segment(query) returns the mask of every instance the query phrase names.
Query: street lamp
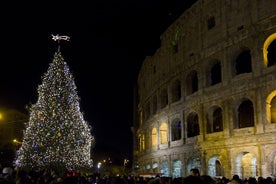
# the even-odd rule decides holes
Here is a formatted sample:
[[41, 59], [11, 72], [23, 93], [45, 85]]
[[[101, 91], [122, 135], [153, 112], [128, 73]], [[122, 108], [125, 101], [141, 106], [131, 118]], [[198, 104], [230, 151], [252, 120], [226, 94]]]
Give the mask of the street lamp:
[[16, 140], [18, 139], [13, 139], [13, 143], [18, 144], [20, 144], [21, 146], [22, 142]]
[[102, 163], [100, 161], [97, 166], [98, 170], [98, 174], [99, 173], [99, 169], [100, 169]]
[[28, 115], [25, 114], [17, 110], [13, 109], [4, 108], [0, 108], [0, 120], [1, 140], [0, 147], [1, 151], [0, 162], [9, 165], [13, 163], [14, 158], [16, 155], [18, 150], [22, 144], [23, 143], [17, 140], [23, 140], [23, 132], [25, 127], [24, 126], [25, 124], [28, 120]]
[[22, 144], [23, 143], [17, 140], [18, 139], [13, 139], [13, 142], [17, 151], [19, 148]]
[[0, 128], [2, 131], [2, 135], [0, 147], [4, 146], [2, 145], [10, 144], [12, 139], [12, 141], [12, 143], [15, 144], [22, 144], [22, 142], [15, 140], [13, 140], [15, 138], [19, 139], [17, 140], [22, 140], [23, 138], [23, 131], [25, 127], [24, 125], [28, 120], [28, 116], [16, 110], [10, 109], [0, 109]]

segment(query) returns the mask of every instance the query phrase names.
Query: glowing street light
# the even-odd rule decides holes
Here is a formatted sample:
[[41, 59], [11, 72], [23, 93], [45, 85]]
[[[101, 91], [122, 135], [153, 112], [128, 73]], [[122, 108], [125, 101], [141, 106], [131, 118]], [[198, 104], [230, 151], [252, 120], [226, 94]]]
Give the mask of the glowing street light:
[[97, 165], [98, 171], [99, 174], [99, 170], [102, 164], [100, 161]]
[[13, 139], [13, 142], [16, 144], [22, 144], [22, 142], [18, 141], [16, 140], [18, 139]]

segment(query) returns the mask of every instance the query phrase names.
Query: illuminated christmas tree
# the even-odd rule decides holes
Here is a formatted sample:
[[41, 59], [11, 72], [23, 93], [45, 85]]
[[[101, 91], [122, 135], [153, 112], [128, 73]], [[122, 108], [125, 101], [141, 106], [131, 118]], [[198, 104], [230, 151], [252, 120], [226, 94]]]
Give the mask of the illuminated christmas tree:
[[91, 126], [84, 120], [83, 115], [80, 110], [79, 99], [74, 81], [73, 75], [70, 73], [69, 68], [58, 48], [58, 50], [54, 55], [53, 61], [49, 66], [48, 70], [42, 78], [42, 84], [38, 86], [38, 94], [39, 94], [37, 102], [30, 107], [30, 117], [29, 121], [26, 125], [26, 129], [24, 132], [24, 137], [15, 162], [18, 167], [25, 168], [46, 168], [71, 169], [92, 168], [91, 150], [94, 143], [94, 138], [91, 134]]

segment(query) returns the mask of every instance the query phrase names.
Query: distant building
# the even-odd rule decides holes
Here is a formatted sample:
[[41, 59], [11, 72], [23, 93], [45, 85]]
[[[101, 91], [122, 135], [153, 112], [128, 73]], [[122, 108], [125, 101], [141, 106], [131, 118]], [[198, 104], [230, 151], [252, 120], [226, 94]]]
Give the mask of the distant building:
[[191, 168], [198, 168], [202, 174], [207, 174], [213, 177], [224, 176], [231, 179], [235, 173], [242, 178], [264, 176], [262, 177], [276, 176], [276, 3], [272, 0], [237, 0], [233, 1], [209, 0], [198, 0], [177, 19], [161, 36], [161, 46], [154, 55], [145, 59], [138, 76], [137, 97], [137, 117], [133, 128], [135, 137], [134, 144], [134, 155], [135, 171], [143, 173], [157, 173], [174, 178], [187, 176]]
[[9, 164], [13, 161], [12, 160], [15, 154], [16, 150], [20, 145], [23, 138], [23, 133], [25, 125], [25, 124], [28, 120], [28, 116], [25, 114], [19, 111], [14, 109], [0, 108], [0, 163]]

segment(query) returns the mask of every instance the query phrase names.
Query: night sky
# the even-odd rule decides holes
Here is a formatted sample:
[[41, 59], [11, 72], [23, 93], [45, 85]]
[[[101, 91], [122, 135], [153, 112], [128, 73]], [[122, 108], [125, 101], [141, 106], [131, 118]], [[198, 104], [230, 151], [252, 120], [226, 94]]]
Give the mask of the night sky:
[[160, 35], [184, 10], [196, 0], [123, 0], [119, 1], [105, 0], [101, 1], [54, 2], [49, 1], [41, 2], [9, 2], [1, 3], [0, 13], [1, 17], [1, 38], [0, 43], [1, 47], [0, 96], [0, 106], [17, 109], [23, 111], [26, 104], [36, 103], [38, 96], [37, 88], [41, 82], [41, 77], [47, 70], [49, 65], [52, 61], [54, 53], [57, 49], [57, 43], [50, 38], [52, 34], [66, 35], [70, 37], [70, 42], [62, 41], [61, 46], [61, 51], [74, 77], [80, 99], [81, 110], [84, 114], [84, 118], [91, 123], [96, 141], [96, 149], [104, 148], [110, 150], [116, 150], [128, 158], [132, 156], [132, 134], [131, 130], [133, 111], [133, 87], [137, 79], [137, 75], [141, 65], [146, 56], [153, 55], [155, 51], [160, 45]]

